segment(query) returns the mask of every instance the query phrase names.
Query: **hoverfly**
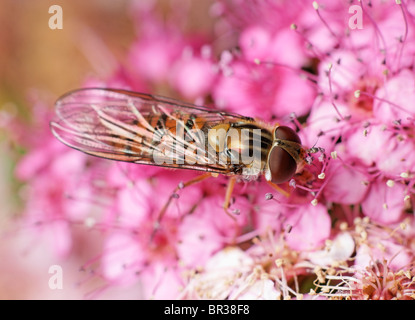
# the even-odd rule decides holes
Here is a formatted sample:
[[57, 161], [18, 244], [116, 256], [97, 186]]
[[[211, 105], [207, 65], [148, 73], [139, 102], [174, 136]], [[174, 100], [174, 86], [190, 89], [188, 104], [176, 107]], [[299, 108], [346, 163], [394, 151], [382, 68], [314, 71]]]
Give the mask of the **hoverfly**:
[[[228, 208], [236, 176], [252, 181], [262, 174], [268, 182], [276, 185], [289, 180], [303, 166], [305, 155], [300, 138], [294, 130], [286, 126], [270, 126], [257, 121], [252, 118], [228, 112], [219, 111], [164, 97], [116, 89], [86, 88], [70, 92], [60, 97], [56, 103], [56, 119], [50, 123], [54, 136], [68, 146], [90, 155], [108, 159], [141, 164], [202, 171], [204, 174], [180, 186], [180, 188], [198, 182], [209, 176], [226, 175], [232, 177], [229, 184], [224, 205], [225, 212]], [[166, 209], [172, 196], [162, 211]]]

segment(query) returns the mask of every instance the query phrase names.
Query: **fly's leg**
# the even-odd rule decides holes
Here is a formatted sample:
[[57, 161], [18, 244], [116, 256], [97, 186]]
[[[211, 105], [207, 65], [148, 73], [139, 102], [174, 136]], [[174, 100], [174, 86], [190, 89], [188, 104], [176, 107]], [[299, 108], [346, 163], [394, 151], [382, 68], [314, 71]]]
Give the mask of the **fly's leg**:
[[234, 176], [229, 179], [225, 197], [223, 208], [226, 214], [233, 220], [234, 226], [234, 234], [230, 242], [230, 243], [235, 244], [236, 242], [237, 236], [241, 234], [241, 227], [236, 218], [236, 215], [240, 213], [230, 212], [228, 210], [231, 203], [232, 195], [237, 179], [238, 178]]
[[288, 198], [290, 195], [290, 193], [280, 187], [276, 184], [272, 183], [271, 181], [267, 181], [268, 184], [275, 190], [284, 196]]
[[229, 209], [230, 204], [232, 196], [232, 194], [236, 181], [236, 177], [231, 177], [229, 180], [224, 201], [223, 208], [226, 214], [235, 221], [236, 219], [234, 215], [235, 214], [230, 213], [228, 209]]
[[204, 180], [213, 176], [215, 175], [211, 173], [206, 173], [201, 175], [200, 175], [184, 183], [180, 183], [174, 190], [167, 201], [166, 202], [163, 207], [160, 211], [158, 215], [157, 224], [157, 228], [160, 223], [164, 215], [167, 210], [173, 199], [177, 198], [177, 192], [180, 190], [185, 188], [189, 186], [200, 182]]
[[177, 192], [182, 189], [189, 186], [200, 182], [208, 178], [212, 177], [216, 177], [217, 175], [210, 173], [206, 173], [201, 175], [200, 175], [184, 183], [180, 183], [174, 190], [160, 211], [158, 215], [158, 217], [154, 225], [154, 229], [152, 233], [150, 238], [150, 242], [152, 242], [158, 230], [160, 230], [161, 222], [161, 221], [173, 199], [177, 198]]
[[[160, 228], [161, 222], [165, 214], [173, 199], [177, 198], [177, 192], [180, 190], [184, 189], [184, 188], [203, 181], [211, 177], [217, 177], [218, 175], [214, 173], [206, 173], [196, 177], [184, 183], [180, 183], [174, 190], [160, 211], [157, 219], [155, 223], [153, 232], [151, 238], [152, 241], [155, 235]], [[228, 209], [230, 205], [232, 194], [236, 181], [236, 177], [231, 177], [228, 184], [224, 203], [223, 208], [226, 214], [232, 219], [236, 222], [235, 215], [229, 212]]]

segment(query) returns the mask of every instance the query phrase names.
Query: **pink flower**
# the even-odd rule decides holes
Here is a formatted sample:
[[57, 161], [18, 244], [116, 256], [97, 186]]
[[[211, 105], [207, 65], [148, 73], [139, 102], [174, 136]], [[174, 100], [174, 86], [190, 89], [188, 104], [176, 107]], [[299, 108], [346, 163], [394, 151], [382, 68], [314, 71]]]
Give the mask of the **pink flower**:
[[146, 261], [145, 248], [143, 248], [140, 242], [135, 240], [134, 234], [118, 233], [107, 237], [103, 252], [102, 260], [103, 266], [103, 276], [108, 280], [113, 283], [126, 285], [137, 281], [138, 276], [144, 267]]
[[307, 61], [301, 37], [288, 28], [283, 29], [276, 33], [272, 33], [268, 28], [257, 26], [251, 26], [244, 30], [240, 37], [240, 44], [244, 57], [248, 61], [253, 62], [257, 60], [265, 62], [272, 62], [299, 68], [304, 65]]
[[[25, 184], [20, 194], [26, 203], [18, 224], [35, 243], [51, 247], [53, 256], [71, 258], [87, 248], [88, 256], [79, 264], [86, 273], [82, 285], [96, 278], [103, 285], [87, 297], [123, 297], [151, 299], [392, 299], [414, 298], [413, 242], [415, 233], [413, 212], [415, 153], [414, 124], [415, 79], [413, 70], [415, 47], [412, 13], [415, 4], [408, 2], [361, 1], [357, 3], [325, 1], [214, 1], [200, 28], [188, 32], [192, 12], [189, 2], [180, 2], [161, 16], [154, 1], [134, 2], [130, 10], [138, 31], [125, 57], [107, 79], [86, 78], [83, 86], [114, 87], [153, 93], [165, 92], [189, 102], [213, 104], [212, 110], [229, 111], [251, 117], [272, 127], [285, 124], [299, 133], [304, 149], [296, 174], [286, 183], [271, 187], [262, 176], [256, 181], [245, 182], [240, 175], [234, 187], [227, 212], [222, 209], [230, 177], [219, 176], [185, 187], [186, 183], [200, 176], [201, 172], [103, 160], [70, 149], [56, 140], [49, 132], [50, 111], [38, 101], [33, 108], [33, 126], [27, 130], [19, 121], [9, 121], [8, 129], [18, 143], [25, 145], [27, 152], [17, 164], [15, 176]], [[349, 23], [349, 7], [354, 4], [363, 10], [363, 29], [353, 29]]]
[[399, 74], [389, 79], [384, 86], [378, 89], [376, 93], [377, 98], [374, 103], [374, 116], [385, 124], [390, 125], [397, 121], [403, 125], [413, 125], [415, 116], [415, 111], [411, 103], [415, 98], [415, 75], [412, 70], [402, 69]]
[[413, 257], [405, 248], [400, 245], [387, 240], [380, 240], [379, 238], [379, 242], [370, 244], [370, 246], [366, 245], [361, 246], [356, 254], [356, 266], [362, 270], [376, 261], [387, 261], [389, 268], [396, 271], [405, 268], [411, 263]]
[[[80, 153], [62, 146], [48, 131], [47, 126], [40, 129], [36, 137], [39, 145], [33, 151], [22, 158], [16, 169], [16, 176], [22, 180], [28, 182], [24, 195], [27, 204], [25, 208], [25, 223], [30, 229], [34, 237], [44, 238], [46, 244], [51, 247], [57, 256], [65, 257], [70, 254], [73, 243], [73, 231], [70, 223], [82, 222], [94, 206], [91, 200], [98, 192], [89, 185], [89, 180], [94, 174], [94, 169], [84, 173], [87, 157]], [[44, 117], [38, 120], [44, 121]], [[52, 155], [47, 157], [44, 155]]]
[[208, 216], [205, 213], [204, 217], [192, 215], [187, 216], [181, 224], [178, 231], [179, 235], [178, 243], [177, 247], [181, 262], [187, 266], [202, 267], [211, 256], [223, 247], [224, 239], [223, 235], [221, 235], [220, 231], [214, 223], [214, 217]]
[[[262, 119], [269, 120], [272, 116], [281, 117], [285, 116], [287, 122], [289, 114], [294, 113], [298, 116], [305, 115], [311, 106], [310, 102], [315, 95], [313, 86], [298, 74], [283, 67], [268, 65], [257, 65], [251, 62], [235, 61], [227, 66], [226, 73], [222, 73], [214, 89], [214, 97], [217, 105], [247, 116], [261, 116]], [[299, 91], [293, 92], [290, 88], [296, 87]]]
[[[328, 181], [324, 188], [323, 193], [327, 201], [342, 204], [351, 204], [360, 203], [365, 197], [368, 190], [368, 179], [369, 177], [364, 174], [366, 168], [356, 164], [352, 164], [352, 166], [346, 166], [338, 162], [334, 163], [334, 160], [328, 167], [326, 173], [326, 179]], [[347, 180], [347, 184], [343, 183]]]
[[386, 180], [377, 180], [372, 183], [368, 194], [362, 204], [362, 209], [365, 214], [375, 221], [385, 224], [393, 223], [399, 221], [402, 216], [405, 206], [404, 199], [406, 194], [406, 190], [405, 186], [399, 183], [394, 183], [388, 187]]
[[352, 133], [349, 139], [346, 143], [346, 147], [351, 155], [357, 157], [368, 166], [375, 164], [378, 169], [384, 174], [391, 177], [397, 177], [406, 172], [411, 172], [414, 165], [413, 147], [413, 140], [404, 132], [401, 134], [382, 125], [374, 125], [366, 129]]
[[325, 99], [323, 100], [317, 98], [312, 107], [308, 121], [308, 125], [301, 133], [300, 131], [302, 141], [307, 145], [312, 146], [317, 145], [328, 150], [333, 150], [336, 141], [348, 127], [344, 122], [340, 121], [342, 117], [349, 115], [349, 112], [345, 103], [336, 101], [335, 108], [330, 101]]
[[373, 125], [365, 129], [361, 127], [360, 129], [350, 133], [349, 139], [345, 142], [348, 153], [352, 156], [356, 157], [368, 166], [375, 164], [380, 159], [385, 157], [385, 151], [389, 153], [393, 150], [385, 150], [385, 144], [387, 142], [393, 139], [393, 133], [388, 130], [382, 125]]
[[325, 95], [330, 96], [340, 95], [346, 92], [352, 92], [358, 89], [356, 86], [359, 79], [367, 76], [367, 70], [365, 64], [359, 60], [355, 53], [344, 49], [332, 52], [330, 56], [319, 64], [319, 87]]
[[174, 64], [174, 67], [171, 73], [170, 80], [172, 87], [176, 88], [185, 98], [193, 99], [204, 96], [211, 90], [217, 75], [218, 70], [216, 65], [210, 59], [210, 48], [204, 47], [204, 56], [199, 57], [195, 56], [190, 52], [186, 54]]
[[156, 82], [167, 79], [170, 69], [175, 61], [181, 56], [185, 43], [184, 39], [178, 30], [172, 26], [163, 26], [155, 19], [147, 18], [143, 24], [145, 27], [143, 37], [136, 41], [130, 49], [129, 60], [134, 72], [137, 77]]
[[162, 300], [166, 299], [170, 300], [174, 297], [180, 297], [181, 293], [184, 283], [181, 270], [178, 270], [177, 267], [172, 267], [166, 266], [166, 264], [162, 262], [156, 263], [152, 268], [148, 268], [140, 275], [140, 279], [142, 279], [140, 288], [143, 292], [143, 296], [147, 299]]
[[412, 172], [415, 165], [415, 156], [413, 152], [415, 146], [412, 138], [404, 133], [403, 135], [398, 134], [392, 134], [391, 139], [385, 141], [383, 149], [387, 154], [388, 156], [379, 157], [377, 161], [377, 166], [385, 175], [393, 177], [397, 177], [402, 175], [405, 173]]
[[313, 250], [322, 244], [330, 235], [331, 225], [330, 227], [331, 221], [325, 206], [318, 204], [315, 206], [308, 204], [300, 207], [288, 216], [287, 223], [293, 227], [290, 232], [286, 235], [286, 241], [291, 248], [301, 251]]

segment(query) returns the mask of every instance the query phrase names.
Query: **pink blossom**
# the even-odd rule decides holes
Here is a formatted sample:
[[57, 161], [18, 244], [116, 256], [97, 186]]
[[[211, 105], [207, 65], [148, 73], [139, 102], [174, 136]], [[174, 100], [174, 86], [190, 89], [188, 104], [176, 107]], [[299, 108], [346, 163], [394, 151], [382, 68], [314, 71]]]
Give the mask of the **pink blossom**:
[[365, 64], [359, 60], [359, 57], [355, 55], [355, 53], [348, 50], [336, 50], [325, 60], [322, 61], [319, 66], [319, 87], [325, 95], [332, 96], [342, 94], [345, 92], [350, 92], [358, 89], [356, 86], [357, 82], [361, 77], [366, 76], [367, 72]]
[[[85, 177], [83, 173], [87, 159], [84, 154], [64, 148], [51, 137], [44, 136], [44, 140], [38, 149], [22, 158], [16, 169], [16, 174], [20, 179], [30, 182], [25, 191], [24, 195], [27, 205], [25, 209], [26, 222], [35, 234], [39, 234], [44, 237], [57, 255], [63, 257], [68, 255], [72, 248], [72, 230], [70, 226], [71, 222], [82, 221], [93, 207], [91, 200], [95, 192], [88, 183], [88, 177], [93, 176], [93, 171], [88, 172]], [[46, 158], [44, 154], [53, 154], [53, 157]]]
[[[147, 220], [143, 223], [135, 225], [130, 224], [128, 227], [119, 226], [118, 230], [108, 230], [112, 233], [106, 238], [104, 248], [102, 255], [102, 276], [111, 283], [117, 285], [131, 285], [139, 281], [142, 274], [154, 272], [153, 267], [161, 262], [167, 266], [172, 267], [176, 264], [176, 258], [175, 247], [177, 243], [177, 232], [174, 220], [166, 219], [162, 225], [157, 229], [155, 226], [156, 221]], [[115, 225], [114, 221], [111, 225]]]
[[143, 293], [144, 298], [149, 299], [162, 300], [167, 299], [171, 300], [173, 296], [174, 297], [179, 297], [184, 284], [182, 277], [182, 272], [175, 267], [166, 266], [166, 264], [162, 262], [156, 263], [151, 268], [147, 268], [140, 274], [140, 278], [142, 279], [140, 288]]
[[110, 281], [117, 284], [127, 284], [136, 281], [138, 275], [141, 271], [146, 261], [145, 251], [140, 242], [134, 240], [134, 234], [118, 233], [120, 234], [114, 234], [107, 238], [105, 243], [103, 257], [102, 256], [103, 270], [103, 276]]
[[150, 200], [153, 196], [154, 189], [149, 184], [144, 181], [141, 181], [133, 186], [128, 184], [117, 192], [117, 197], [114, 202], [115, 208], [117, 211], [117, 217], [116, 215], [117, 222], [126, 227], [130, 228], [135, 226], [139, 226], [144, 223], [150, 218], [152, 213], [155, 208], [151, 204]]
[[[235, 61], [228, 66], [227, 73], [222, 74], [217, 84], [214, 89], [214, 97], [217, 104], [223, 108], [225, 107], [235, 112], [253, 117], [261, 115], [261, 119], [269, 119], [273, 116], [282, 117], [294, 113], [298, 116], [306, 114], [311, 106], [310, 102], [313, 98], [315, 94], [313, 87], [306, 79], [302, 78], [299, 74], [285, 68], [271, 65], [257, 65], [251, 62]], [[288, 88], [296, 87], [298, 91], [294, 92]]]
[[174, 62], [179, 58], [185, 45], [185, 41], [179, 31], [174, 26], [167, 27], [158, 22], [157, 19], [148, 18], [143, 21], [144, 30], [143, 37], [136, 41], [130, 49], [129, 60], [135, 74], [140, 78], [144, 78], [150, 81], [161, 81], [167, 79], [169, 71]]
[[[187, 266], [202, 267], [211, 256], [223, 247], [224, 238], [221, 234], [220, 231], [214, 223], [215, 217], [212, 217], [210, 212], [210, 216], [205, 215], [201, 217], [202, 216], [188, 215], [180, 225], [178, 232], [179, 236], [177, 248], [178, 248], [178, 253], [183, 264]], [[222, 213], [216, 213], [220, 215]]]
[[175, 63], [170, 79], [171, 84], [185, 97], [192, 99], [205, 96], [211, 89], [214, 81], [215, 81], [217, 73], [217, 68], [213, 62], [207, 57], [194, 57], [190, 52], [189, 56], [184, 55], [180, 60]]
[[399, 183], [394, 183], [389, 187], [384, 179], [380, 179], [371, 183], [370, 190], [368, 194], [362, 203], [362, 209], [365, 214], [375, 221], [385, 224], [393, 223], [399, 221], [402, 216], [404, 209], [404, 199], [406, 192], [405, 186]]
[[287, 223], [293, 226], [291, 230], [286, 236], [287, 243], [295, 250], [305, 251], [315, 249], [325, 241], [330, 235], [330, 226], [331, 222], [326, 207], [320, 204], [314, 206], [310, 204], [308, 205], [303, 205], [292, 213], [287, 220]]
[[[369, 177], [364, 174], [366, 168], [354, 163], [352, 166], [345, 166], [339, 162], [335, 163], [333, 161], [326, 171], [326, 178], [328, 181], [324, 188], [323, 192], [326, 200], [332, 202], [343, 204], [351, 204], [360, 203], [364, 198], [368, 190], [368, 179]], [[347, 184], [343, 183], [347, 180]]]
[[404, 247], [391, 241], [385, 240], [379, 240], [379, 243], [372, 243], [370, 246], [366, 245], [362, 245], [359, 249], [356, 255], [356, 267], [363, 269], [370, 265], [375, 261], [388, 261], [388, 266], [394, 270], [398, 270], [405, 267], [411, 263], [412, 255], [407, 252]]
[[121, 88], [152, 93], [167, 92], [185, 101], [209, 104], [212, 110], [233, 112], [254, 118], [270, 127], [286, 125], [298, 132], [304, 148], [296, 174], [286, 183], [271, 187], [262, 176], [256, 181], [245, 181], [238, 175], [226, 213], [223, 207], [230, 177], [220, 176], [187, 186], [187, 182], [200, 176], [201, 172], [111, 161], [86, 155], [64, 146], [49, 131], [50, 110], [33, 96], [33, 122], [28, 130], [18, 118], [7, 127], [16, 141], [28, 150], [16, 166], [15, 175], [24, 185], [19, 194], [26, 203], [17, 224], [33, 247], [51, 247], [50, 254], [61, 259], [82, 256], [83, 286], [98, 281], [102, 286], [85, 297], [122, 297], [152, 299], [405, 299], [414, 297], [413, 270], [414, 211], [415, 161], [414, 119], [415, 83], [413, 68], [415, 47], [412, 2], [358, 1], [363, 13], [363, 29], [352, 29], [349, 24], [351, 3], [337, 1], [213, 1], [210, 13], [201, 15], [211, 28], [187, 31], [186, 27], [191, 21], [190, 2], [180, 1], [162, 18], [155, 1], [136, 1], [129, 10], [138, 32], [122, 60], [107, 79], [85, 78], [84, 86]]
[[385, 142], [389, 141], [393, 138], [393, 133], [388, 130], [384, 126], [380, 125], [374, 125], [366, 128], [361, 127], [360, 130], [356, 130], [350, 134], [349, 138], [346, 142], [346, 147], [349, 154], [356, 157], [368, 166], [375, 164], [379, 159], [384, 157], [385, 152], [389, 153], [393, 150], [385, 150]]
[[340, 119], [350, 114], [346, 104], [339, 101], [335, 103], [336, 108], [334, 108], [332, 102], [326, 99], [322, 100], [318, 98], [314, 102], [308, 120], [308, 126], [301, 132], [300, 132], [302, 140], [310, 146], [317, 145], [328, 150], [333, 150], [335, 142], [348, 126]]
[[307, 59], [305, 54], [301, 37], [288, 28], [280, 30], [278, 33], [273, 33], [264, 27], [256, 26], [251, 26], [244, 30], [240, 37], [240, 43], [244, 58], [248, 61], [255, 61], [274, 62], [299, 68], [306, 63]]
[[406, 172], [412, 172], [415, 165], [414, 145], [414, 141], [410, 137], [406, 135], [394, 134], [390, 140], [386, 140], [383, 149], [386, 152], [388, 152], [388, 156], [380, 157], [377, 161], [377, 166], [385, 175], [393, 177], [397, 177], [401, 175]]
[[412, 70], [403, 69], [400, 73], [386, 82], [384, 86], [378, 89], [376, 93], [377, 98], [374, 103], [374, 116], [385, 124], [389, 125], [395, 121], [399, 121], [402, 125], [413, 124], [415, 115], [415, 111], [411, 103], [415, 98], [415, 76]]

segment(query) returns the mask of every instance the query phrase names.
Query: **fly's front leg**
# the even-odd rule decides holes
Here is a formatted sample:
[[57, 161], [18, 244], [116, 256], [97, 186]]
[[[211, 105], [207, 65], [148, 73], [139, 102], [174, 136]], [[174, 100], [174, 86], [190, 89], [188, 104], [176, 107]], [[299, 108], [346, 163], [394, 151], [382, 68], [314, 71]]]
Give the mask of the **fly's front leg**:
[[[219, 175], [215, 173], [206, 173], [196, 177], [184, 183], [180, 183], [174, 190], [160, 211], [157, 219], [154, 226], [154, 230], [151, 239], [153, 239], [157, 231], [160, 227], [161, 221], [165, 214], [173, 199], [177, 198], [177, 192], [191, 185], [201, 182], [206, 179], [212, 177], [216, 177]], [[228, 184], [224, 203], [223, 208], [227, 215], [235, 221], [236, 221], [234, 214], [230, 213], [228, 209], [230, 205], [232, 194], [236, 181], [236, 177], [231, 177]]]
[[290, 195], [290, 193], [280, 187], [276, 184], [272, 183], [271, 181], [267, 181], [268, 184], [275, 190], [284, 196], [288, 198]]
[[206, 173], [204, 174], [196, 177], [184, 183], [182, 182], [176, 187], [163, 207], [160, 211], [158, 215], [157, 223], [156, 228], [158, 227], [164, 215], [172, 201], [174, 199], [178, 197], [177, 192], [182, 189], [189, 186], [200, 182], [204, 180], [213, 176], [215, 175], [211, 173]]
[[232, 197], [233, 190], [236, 182], [237, 177], [234, 176], [229, 179], [229, 180], [226, 192], [225, 199], [223, 206], [223, 208], [225, 212], [228, 216], [234, 220], [236, 220], [235, 216], [231, 213], [228, 211]]

